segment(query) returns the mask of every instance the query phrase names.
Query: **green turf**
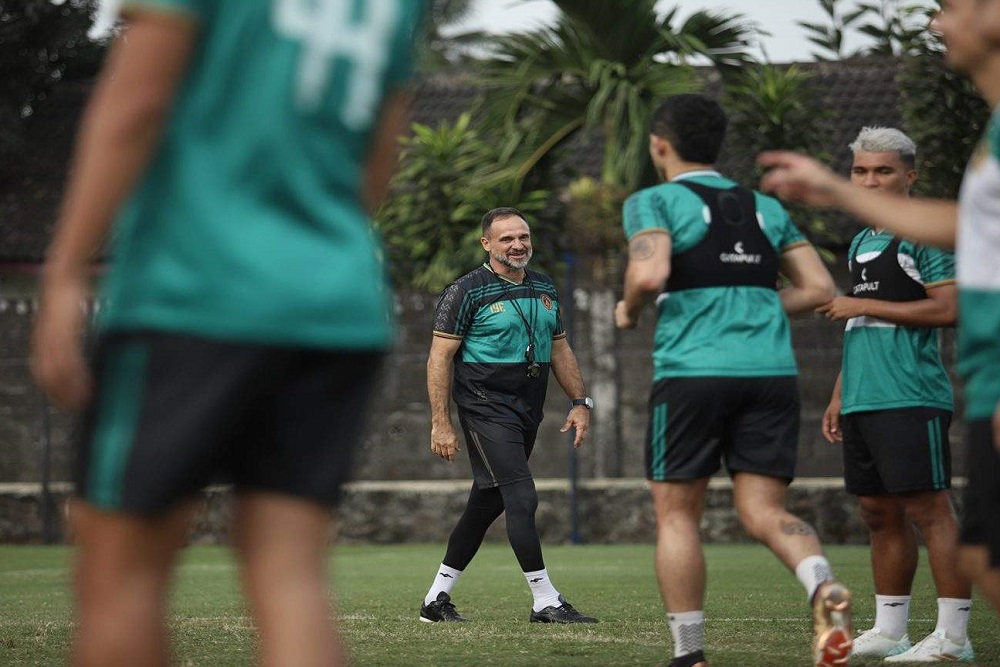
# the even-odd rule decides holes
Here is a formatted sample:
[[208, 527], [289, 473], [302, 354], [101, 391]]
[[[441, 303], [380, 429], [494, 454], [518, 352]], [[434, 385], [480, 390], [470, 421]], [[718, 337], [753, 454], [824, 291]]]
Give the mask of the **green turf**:
[[[417, 609], [444, 551], [440, 545], [339, 546], [333, 567], [343, 628], [355, 665], [595, 666], [666, 665], [670, 641], [652, 570], [651, 545], [546, 547], [546, 562], [556, 584], [578, 608], [602, 619], [598, 625], [557, 627], [527, 623], [530, 595], [508, 546], [486, 545], [453, 593], [460, 611], [474, 622], [461, 625], [424, 624], [417, 621]], [[708, 546], [707, 650], [714, 667], [808, 665], [809, 625], [802, 587], [760, 546]], [[63, 664], [70, 633], [68, 579], [69, 549], [59, 547], [0, 547], [0, 666]], [[254, 647], [251, 625], [239, 598], [234, 564], [227, 549], [196, 546], [185, 553], [177, 584], [172, 624], [178, 665], [215, 666], [251, 664]], [[855, 591], [858, 628], [870, 627], [873, 612], [867, 548], [841, 547], [827, 550], [836, 571]], [[970, 629], [980, 665], [1000, 665], [1000, 625], [983, 600], [976, 601]], [[936, 607], [924, 553], [912, 608], [911, 637], [921, 637], [933, 629]]]

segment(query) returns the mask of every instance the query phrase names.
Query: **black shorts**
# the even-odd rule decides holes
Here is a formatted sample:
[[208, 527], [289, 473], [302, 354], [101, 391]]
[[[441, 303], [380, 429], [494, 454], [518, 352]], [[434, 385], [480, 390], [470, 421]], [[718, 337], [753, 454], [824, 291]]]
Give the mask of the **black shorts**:
[[528, 463], [535, 441], [537, 430], [527, 430], [519, 425], [481, 420], [459, 414], [470, 459], [475, 483], [477, 487], [483, 489], [497, 487], [533, 478]]
[[799, 428], [799, 400], [796, 376], [744, 378], [708, 377], [669, 378], [655, 382], [651, 394], [645, 456], [647, 478], [653, 481], [678, 481], [708, 477], [718, 471], [722, 459], [730, 474], [745, 472], [790, 480], [794, 477]]
[[915, 407], [889, 410], [857, 412], [840, 415], [840, 427], [842, 431], [846, 491], [857, 496], [873, 496], [921, 491], [937, 491], [951, 488], [951, 461], [948, 431], [952, 415], [950, 411], [928, 407]]
[[967, 434], [968, 446], [968, 466], [969, 470], [963, 503], [961, 541], [965, 544], [988, 547], [991, 568], [1000, 568], [1000, 456], [995, 447], [991, 419], [969, 421]]
[[364, 416], [382, 352], [340, 352], [213, 341], [193, 336], [157, 333], [111, 334], [99, 339], [94, 363], [96, 387], [95, 397], [83, 416], [79, 437], [76, 468], [77, 495], [104, 509], [144, 515], [159, 514], [213, 482], [232, 482], [237, 488], [285, 493], [332, 506], [338, 501], [341, 485], [349, 478], [354, 452], [364, 426]]

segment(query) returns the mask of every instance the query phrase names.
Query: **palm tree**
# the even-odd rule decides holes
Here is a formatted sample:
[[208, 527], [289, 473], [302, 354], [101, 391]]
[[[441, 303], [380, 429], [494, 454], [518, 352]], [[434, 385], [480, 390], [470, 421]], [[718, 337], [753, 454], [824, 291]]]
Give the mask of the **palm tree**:
[[858, 55], [858, 52], [852, 53], [844, 53], [844, 40], [848, 31], [867, 14], [872, 10], [867, 7], [856, 7], [852, 10], [845, 13], [842, 9], [842, 0], [817, 0], [826, 15], [827, 24], [801, 21], [795, 23], [806, 30], [808, 41], [829, 53], [812, 53], [813, 57], [820, 61], [837, 60]]
[[470, 31], [447, 35], [443, 34], [442, 29], [460, 22], [470, 14], [473, 4], [472, 0], [433, 0], [429, 5], [422, 32], [420, 62], [420, 69], [425, 72], [446, 68], [462, 61], [465, 57], [468, 49], [482, 43], [485, 38], [484, 33], [477, 31]]
[[477, 78], [486, 88], [485, 104], [486, 122], [499, 129], [511, 162], [503, 176], [526, 177], [554, 148], [581, 130], [598, 129], [604, 137], [601, 182], [633, 190], [640, 182], [645, 168], [648, 119], [654, 104], [665, 96], [694, 90], [698, 86], [688, 61], [700, 55], [718, 66], [725, 74], [753, 60], [749, 53], [756, 35], [756, 26], [740, 14], [729, 16], [709, 11], [698, 11], [676, 27], [677, 8], [658, 16], [654, 0], [618, 0], [612, 3], [587, 0], [554, 0], [561, 12], [556, 25], [527, 33], [498, 37], [490, 56], [480, 61]]

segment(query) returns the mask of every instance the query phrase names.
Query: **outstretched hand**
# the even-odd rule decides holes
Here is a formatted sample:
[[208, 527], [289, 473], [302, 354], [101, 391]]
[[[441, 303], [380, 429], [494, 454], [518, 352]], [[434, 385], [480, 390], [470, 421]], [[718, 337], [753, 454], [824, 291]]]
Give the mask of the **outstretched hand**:
[[765, 151], [758, 156], [757, 163], [767, 171], [761, 180], [761, 190], [772, 193], [783, 199], [799, 202], [822, 208], [829, 208], [837, 205], [835, 190], [846, 181], [835, 174], [817, 160], [804, 155], [788, 151]]

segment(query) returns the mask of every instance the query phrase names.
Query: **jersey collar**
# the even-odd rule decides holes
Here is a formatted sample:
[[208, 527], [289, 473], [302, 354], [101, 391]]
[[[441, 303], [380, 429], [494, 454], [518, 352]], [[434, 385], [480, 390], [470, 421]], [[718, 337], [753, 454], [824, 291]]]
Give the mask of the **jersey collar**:
[[700, 170], [685, 172], [671, 179], [670, 182], [675, 182], [692, 178], [701, 177], [708, 177], [725, 178], [718, 171], [711, 169], [707, 169], [703, 170]]

